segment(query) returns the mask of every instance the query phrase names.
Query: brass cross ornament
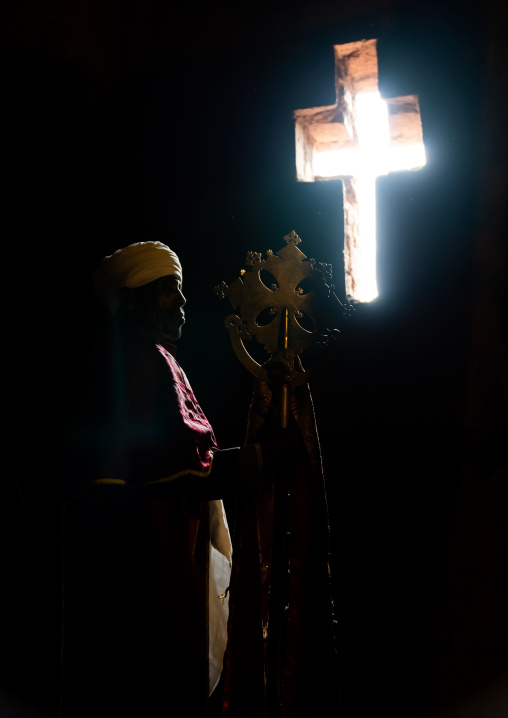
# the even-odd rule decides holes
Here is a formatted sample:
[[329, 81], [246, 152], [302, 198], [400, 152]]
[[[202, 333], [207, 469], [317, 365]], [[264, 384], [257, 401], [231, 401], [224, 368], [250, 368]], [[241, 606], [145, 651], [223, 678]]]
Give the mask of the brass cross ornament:
[[[331, 307], [343, 315], [345, 308], [333, 293], [331, 282], [331, 266], [306, 257], [298, 246], [302, 241], [294, 230], [284, 237], [286, 245], [275, 253], [268, 249], [265, 260], [260, 253], [248, 251], [246, 259], [246, 269], [242, 269], [238, 278], [229, 286], [223, 281], [214, 290], [221, 300], [227, 295], [236, 313], [226, 317], [225, 324], [229, 331], [233, 349], [244, 366], [254, 375], [265, 380], [269, 380], [269, 372], [267, 368], [273, 365], [283, 366], [285, 371], [283, 381], [295, 385], [309, 381], [309, 371], [303, 371], [295, 366], [296, 358], [318, 341], [324, 344], [329, 342], [330, 333], [324, 324], [329, 317]], [[262, 366], [251, 356], [244, 343], [254, 338], [263, 345], [270, 359]]]

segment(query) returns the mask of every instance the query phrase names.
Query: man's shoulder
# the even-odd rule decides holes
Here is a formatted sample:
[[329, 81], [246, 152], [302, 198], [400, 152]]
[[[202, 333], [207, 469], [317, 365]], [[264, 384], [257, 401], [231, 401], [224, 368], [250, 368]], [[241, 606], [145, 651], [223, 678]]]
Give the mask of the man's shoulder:
[[155, 371], [165, 363], [155, 342], [149, 337], [139, 332], [120, 332], [113, 328], [104, 331], [94, 337], [90, 344], [89, 351], [90, 362], [91, 366], [97, 368], [109, 366], [113, 371], [133, 371], [141, 373], [146, 372], [151, 373]]

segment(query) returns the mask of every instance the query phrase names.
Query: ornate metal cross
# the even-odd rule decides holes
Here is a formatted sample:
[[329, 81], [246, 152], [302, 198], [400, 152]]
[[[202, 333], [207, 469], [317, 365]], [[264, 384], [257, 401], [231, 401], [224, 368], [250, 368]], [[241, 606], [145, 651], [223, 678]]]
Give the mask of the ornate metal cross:
[[[318, 263], [313, 259], [308, 259], [298, 247], [302, 239], [292, 230], [284, 239], [287, 245], [276, 252], [268, 250], [264, 260], [260, 253], [248, 252], [246, 260], [247, 269], [242, 269], [238, 278], [229, 287], [224, 281], [215, 288], [215, 292], [221, 299], [227, 296], [237, 313], [229, 315], [225, 320], [234, 350], [243, 365], [257, 377], [269, 380], [269, 367], [275, 365], [283, 367], [282, 386], [301, 384], [309, 380], [309, 371], [303, 371], [297, 359], [302, 352], [309, 348], [319, 339], [323, 342], [329, 336], [325, 324], [330, 317], [330, 308], [343, 313], [344, 307], [332, 292], [330, 265]], [[266, 364], [261, 365], [251, 355], [244, 344], [253, 338], [262, 344], [270, 358]]]
[[[314, 370], [323, 364], [318, 361], [312, 369], [304, 371], [299, 356], [319, 341], [326, 345], [332, 344], [337, 334], [326, 327], [335, 327], [347, 310], [334, 294], [331, 282], [331, 266], [307, 258], [298, 247], [302, 240], [292, 231], [284, 237], [286, 245], [276, 252], [268, 250], [264, 259], [258, 252], [248, 252], [245, 267], [230, 287], [224, 281], [214, 289], [220, 299], [228, 297], [236, 313], [227, 316], [225, 322], [234, 349], [242, 364], [253, 374], [271, 385], [277, 420], [282, 429], [289, 426], [289, 396], [292, 387], [306, 383]], [[259, 608], [265, 645], [265, 698], [268, 718], [279, 718], [283, 715], [285, 668], [287, 664], [286, 645], [289, 627], [290, 604], [296, 600], [289, 577], [298, 575], [291, 568], [293, 560], [301, 561], [301, 539], [293, 539], [308, 525], [303, 519], [296, 528], [291, 513], [297, 493], [302, 490], [296, 479], [295, 466], [278, 467], [272, 491], [264, 492], [256, 502], [255, 536], [259, 544], [261, 598]], [[268, 360], [260, 365], [245, 346], [254, 339], [263, 346]], [[311, 459], [298, 482], [306, 483], [305, 470], [313, 472]], [[315, 494], [304, 492], [307, 501], [317, 501]], [[309, 481], [315, 489], [320, 483], [315, 478]], [[300, 467], [306, 467], [305, 461], [300, 461]]]

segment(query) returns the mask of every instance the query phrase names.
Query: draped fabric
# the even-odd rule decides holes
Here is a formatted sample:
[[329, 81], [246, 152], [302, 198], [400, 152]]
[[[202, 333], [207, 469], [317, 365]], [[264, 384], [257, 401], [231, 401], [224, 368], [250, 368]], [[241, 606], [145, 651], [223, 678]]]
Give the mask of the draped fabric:
[[63, 718], [131, 718], [176, 715], [186, 718], [207, 715], [209, 693], [219, 679], [226, 639], [228, 601], [218, 597], [226, 593], [229, 582], [231, 547], [223, 506], [220, 500], [203, 501], [193, 489], [193, 479], [209, 480], [216, 442], [213, 430], [196, 400], [185, 374], [174, 358], [171, 346], [158, 345], [129, 325], [124, 325], [117, 335], [101, 341], [93, 351], [91, 378], [85, 389], [83, 407], [68, 433], [67, 449], [61, 469], [62, 493], [65, 499], [63, 569], [64, 596], [63, 637]]
[[[237, 503], [234, 530], [234, 555], [230, 603], [229, 642], [226, 654], [222, 718], [261, 718], [278, 714], [270, 712], [271, 699], [267, 689], [270, 683], [270, 633], [273, 628], [269, 610], [270, 596], [277, 581], [287, 581], [281, 597], [287, 603], [283, 608], [281, 679], [281, 718], [298, 718], [312, 714], [336, 716], [341, 714], [332, 602], [328, 567], [329, 533], [326, 499], [319, 444], [309, 388], [305, 385], [293, 390], [290, 398], [291, 420], [298, 429], [302, 444], [302, 459], [294, 470], [273, 476], [273, 489]], [[247, 441], [262, 440], [278, 422], [277, 409], [268, 384], [258, 380], [254, 390], [248, 422]], [[274, 536], [275, 489], [278, 482], [288, 499], [283, 529]], [[289, 566], [273, 566], [273, 548], [281, 533], [288, 536]], [[281, 571], [283, 576], [276, 576], [272, 569]]]
[[64, 718], [137, 718], [144, 715], [156, 718], [173, 714], [187, 718], [206, 714], [209, 689], [207, 613], [207, 569], [209, 545], [208, 504], [203, 504], [198, 514], [190, 506], [183, 492], [170, 498], [139, 496], [141, 492], [115, 488], [110, 495], [96, 499], [88, 496], [65, 506], [64, 563], [64, 619], [62, 704]]
[[79, 412], [68, 433], [63, 460], [68, 459], [70, 465], [62, 470], [64, 498], [74, 496], [91, 483], [117, 483], [132, 486], [145, 486], [158, 482], [168, 482], [190, 474], [206, 477], [210, 473], [213, 451], [217, 446], [213, 430], [196, 399], [184, 372], [175, 359], [173, 346], [157, 344], [126, 321], [118, 320], [115, 333], [104, 335], [92, 349], [90, 377], [86, 384]]

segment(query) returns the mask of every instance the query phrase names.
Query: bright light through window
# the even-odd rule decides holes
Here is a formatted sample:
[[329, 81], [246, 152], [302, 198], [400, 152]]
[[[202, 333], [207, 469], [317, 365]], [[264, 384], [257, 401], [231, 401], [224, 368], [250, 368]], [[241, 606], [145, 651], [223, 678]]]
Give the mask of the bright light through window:
[[376, 178], [390, 172], [423, 167], [426, 162], [423, 144], [410, 146], [390, 147], [390, 136], [387, 103], [382, 100], [379, 93], [360, 93], [354, 98], [355, 120], [355, 127], [357, 135], [357, 143], [356, 147], [337, 150], [314, 151], [313, 166], [315, 175], [321, 178], [328, 178], [350, 176], [354, 178], [358, 208], [358, 220], [360, 240], [355, 251], [355, 265], [356, 285], [354, 298], [361, 302], [370, 302], [378, 296], [376, 273]]
[[378, 296], [376, 269], [376, 178], [391, 172], [418, 169], [426, 165], [418, 100], [416, 95], [382, 99], [378, 90], [378, 70], [376, 40], [364, 40], [334, 46], [337, 102], [331, 106], [295, 110], [296, 169], [298, 179], [305, 182], [337, 178], [342, 179], [344, 188], [344, 256], [346, 294], [348, 298], [361, 302], [369, 302]]

